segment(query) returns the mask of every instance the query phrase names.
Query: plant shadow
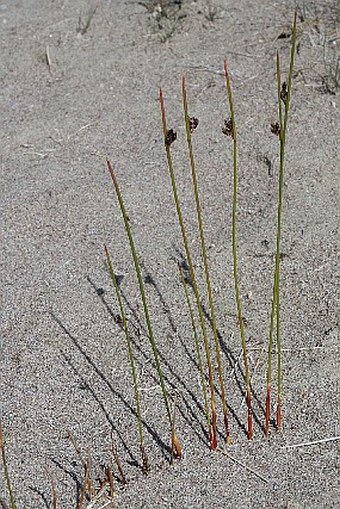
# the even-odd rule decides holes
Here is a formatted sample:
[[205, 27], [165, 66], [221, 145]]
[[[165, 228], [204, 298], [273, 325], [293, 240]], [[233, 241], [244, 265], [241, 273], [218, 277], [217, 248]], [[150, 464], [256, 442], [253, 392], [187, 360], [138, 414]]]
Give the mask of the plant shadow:
[[[227, 345], [220, 331], [217, 328], [217, 334], [221, 350], [225, 356], [229, 365], [237, 387], [244, 401], [246, 400], [246, 395], [245, 384], [246, 380], [244, 370], [241, 365], [240, 360], [240, 355], [237, 359], [233, 352]], [[250, 383], [252, 398], [256, 403], [257, 411], [252, 406], [252, 411], [254, 419], [259, 429], [264, 433], [264, 427], [263, 423], [264, 419], [259, 417], [259, 413], [265, 416], [265, 409], [263, 405], [259, 394], [255, 390], [252, 384]], [[190, 275], [190, 270], [184, 254], [179, 250], [175, 248], [177, 256], [185, 278], [186, 283], [192, 290], [192, 283]], [[232, 408], [228, 402], [228, 409], [244, 434], [247, 435], [247, 430], [245, 425], [240, 420], [235, 409]], [[211, 316], [204, 303], [201, 303], [203, 313], [212, 330], [212, 321]], [[220, 395], [219, 387], [215, 387], [215, 389]]]
[[[110, 391], [123, 405], [126, 410], [137, 420], [137, 412], [127, 401], [123, 395], [113, 387], [111, 383], [95, 363], [90, 356], [84, 349], [79, 342], [71, 333], [56, 315], [51, 312], [51, 317], [58, 325], [68, 337], [81, 355], [96, 374], [104, 383]], [[106, 409], [104, 404], [87, 381], [83, 377], [75, 367], [68, 355], [61, 351], [62, 355], [73, 371], [76, 376], [80, 379], [84, 387], [101, 408], [111, 428], [117, 435], [124, 449], [130, 458], [131, 463], [137, 465], [139, 464], [137, 460], [126, 443], [126, 441]], [[144, 419], [142, 424], [162, 452], [162, 454], [166, 459], [170, 453], [170, 448], [161, 438], [155, 429], [148, 424]]]

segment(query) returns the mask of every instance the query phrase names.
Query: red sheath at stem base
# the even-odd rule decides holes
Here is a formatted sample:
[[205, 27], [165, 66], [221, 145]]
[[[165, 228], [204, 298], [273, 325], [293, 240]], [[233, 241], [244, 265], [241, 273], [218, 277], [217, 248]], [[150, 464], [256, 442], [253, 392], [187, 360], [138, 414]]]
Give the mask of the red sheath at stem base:
[[216, 411], [214, 408], [212, 411], [212, 433], [211, 437], [210, 446], [211, 450], [215, 450], [217, 447], [217, 420]]
[[172, 449], [173, 457], [180, 460], [182, 456], [182, 448], [179, 440], [176, 434], [174, 433], [172, 437]]
[[278, 395], [277, 402], [276, 419], [277, 431], [280, 432], [281, 432], [282, 428], [282, 415], [281, 411], [282, 407], [281, 397], [279, 396]]

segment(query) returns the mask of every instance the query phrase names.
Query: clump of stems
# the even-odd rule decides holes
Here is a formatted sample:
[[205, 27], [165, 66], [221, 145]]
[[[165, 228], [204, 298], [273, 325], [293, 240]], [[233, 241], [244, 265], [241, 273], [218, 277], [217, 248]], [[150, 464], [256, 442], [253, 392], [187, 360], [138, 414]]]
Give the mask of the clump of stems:
[[136, 251], [127, 213], [125, 207], [116, 176], [111, 163], [107, 160], [107, 164], [114, 188], [119, 204], [120, 209], [123, 217], [125, 229], [128, 237], [131, 252], [134, 263], [137, 278], [142, 300], [145, 319], [148, 331], [148, 336], [152, 349], [161, 388], [164, 402], [170, 426], [170, 430], [172, 438], [172, 442], [171, 447], [176, 457], [181, 458], [181, 448], [179, 440], [173, 431], [172, 418], [169, 402], [157, 348], [153, 330], [151, 323], [144, 285]]
[[172, 129], [168, 130], [162, 90], [160, 88], [160, 100], [164, 138], [168, 166], [176, 209], [186, 255], [186, 259], [188, 264], [191, 281], [195, 297], [204, 344], [205, 353], [207, 362], [211, 404], [211, 415], [209, 411], [208, 422], [209, 422], [208, 431], [210, 443], [210, 448], [213, 450], [217, 448], [217, 421], [215, 395], [215, 391], [213, 379], [213, 372], [210, 353], [210, 349], [199, 292], [194, 268], [190, 251], [178, 195], [170, 147], [172, 142], [176, 139], [176, 135]]
[[182, 77], [182, 89], [183, 107], [185, 120], [187, 144], [188, 146], [193, 186], [199, 231], [204, 267], [205, 276], [208, 294], [209, 305], [211, 317], [218, 370], [222, 404], [227, 443], [230, 443], [230, 433], [229, 429], [227, 407], [223, 375], [223, 370], [218, 335], [217, 331], [215, 309], [212, 293], [212, 289], [205, 243], [203, 226], [199, 196], [196, 167], [192, 144], [192, 134], [193, 126], [197, 126], [198, 120], [189, 117], [188, 108], [185, 77]]
[[246, 398], [247, 406], [247, 436], [250, 441], [253, 437], [253, 423], [251, 399], [251, 393], [249, 367], [245, 334], [244, 322], [242, 314], [242, 308], [239, 285], [238, 274], [237, 243], [237, 183], [238, 179], [237, 172], [237, 133], [235, 119], [235, 114], [232, 90], [231, 84], [226, 62], [224, 62], [224, 71], [226, 82], [231, 119], [230, 126], [230, 135], [233, 140], [233, 201], [232, 224], [232, 236], [233, 258], [233, 272], [235, 291], [235, 297], [237, 309], [237, 314], [240, 331], [244, 365], [245, 369]]
[[276, 422], [277, 430], [280, 431], [282, 426], [282, 357], [280, 327], [280, 253], [282, 218], [284, 169], [286, 138], [291, 97], [292, 82], [294, 65], [296, 46], [297, 18], [297, 11], [295, 13], [292, 30], [292, 38], [288, 82], [281, 83], [280, 61], [278, 51], [277, 54], [276, 65], [278, 100], [278, 113], [279, 119], [278, 126], [272, 124], [272, 131], [279, 137], [280, 149], [279, 176], [277, 223], [276, 248], [274, 278], [269, 333], [268, 350], [267, 373], [266, 408], [265, 409], [265, 422], [264, 427], [266, 437], [269, 433], [269, 429], [271, 409], [271, 389], [272, 367], [273, 333], [274, 329], [275, 314], [276, 312], [276, 341], [278, 365], [278, 378], [277, 399]]
[[125, 335], [126, 341], [130, 364], [132, 380], [134, 389], [135, 401], [137, 413], [140, 448], [142, 460], [142, 468], [144, 475], [150, 471], [148, 459], [145, 448], [144, 435], [142, 423], [142, 417], [136, 370], [130, 335], [128, 329], [127, 321], [123, 305], [121, 294], [113, 268], [110, 255], [107, 247], [105, 244], [104, 247], [105, 253], [111, 277], [117, 298], [120, 314]]
[[16, 506], [10, 480], [9, 473], [6, 456], [2, 425], [1, 420], [0, 423], [0, 446], [5, 477], [8, 491], [11, 503], [11, 509], [16, 509]]

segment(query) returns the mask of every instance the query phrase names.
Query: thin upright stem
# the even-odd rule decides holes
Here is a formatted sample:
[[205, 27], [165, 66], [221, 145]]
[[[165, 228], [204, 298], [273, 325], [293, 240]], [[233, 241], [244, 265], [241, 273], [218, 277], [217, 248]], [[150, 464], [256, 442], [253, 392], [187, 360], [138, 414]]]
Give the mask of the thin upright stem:
[[190, 299], [186, 281], [185, 280], [182, 269], [180, 264], [178, 264], [179, 271], [181, 280], [184, 290], [186, 300], [191, 320], [193, 331], [194, 337], [194, 341], [197, 357], [198, 364], [200, 373], [200, 377], [203, 395], [205, 411], [207, 419], [207, 426], [209, 437], [211, 437], [211, 430], [210, 415], [208, 399], [205, 380], [200, 346], [196, 327], [194, 314]]
[[247, 408], [247, 436], [250, 441], [253, 437], [253, 421], [251, 399], [250, 377], [249, 370], [249, 366], [245, 334], [239, 285], [238, 274], [237, 245], [237, 159], [237, 135], [233, 97], [231, 84], [226, 62], [224, 64], [224, 68], [231, 118], [233, 145], [233, 202], [232, 225], [233, 262], [233, 271], [235, 291], [235, 297], [237, 308], [238, 321], [239, 323], [242, 348], [245, 371], [246, 394]]
[[271, 411], [271, 390], [272, 368], [273, 337], [275, 316], [279, 324], [278, 312], [278, 281], [280, 257], [277, 257], [277, 253], [280, 248], [281, 223], [282, 205], [282, 186], [281, 177], [283, 177], [283, 172], [281, 171], [282, 155], [282, 142], [283, 124], [282, 105], [280, 96], [281, 94], [281, 78], [279, 53], [277, 51], [276, 66], [278, 98], [279, 130], [280, 152], [279, 190], [278, 193], [278, 221], [276, 245], [275, 267], [273, 289], [271, 308], [269, 333], [268, 350], [267, 373], [266, 403], [265, 406], [265, 422], [264, 427], [265, 435], [268, 436], [269, 430]]
[[198, 288], [195, 272], [190, 251], [178, 195], [171, 154], [170, 149], [170, 145], [167, 141], [169, 133], [166, 120], [165, 108], [162, 91], [160, 88], [160, 100], [164, 138], [169, 172], [171, 181], [178, 219], [183, 241], [194, 293], [204, 342], [205, 353], [207, 362], [210, 391], [211, 405], [211, 412], [209, 432], [211, 428], [210, 439], [210, 445], [211, 449], [217, 449], [217, 418], [216, 411], [215, 392], [213, 378], [213, 373], [208, 338]]
[[[294, 66], [296, 45], [297, 17], [297, 13], [295, 10], [294, 20], [292, 30], [292, 38], [290, 62], [287, 90], [287, 96], [284, 102], [285, 110], [283, 124], [282, 126], [282, 109], [279, 108], [280, 124], [283, 129], [280, 128], [280, 148], [280, 166], [279, 189], [278, 224], [276, 259], [276, 302], [277, 318], [276, 329], [277, 337], [276, 337], [278, 361], [278, 386], [277, 403], [276, 420], [277, 430], [281, 432], [282, 424], [282, 387], [283, 383], [282, 362], [282, 356], [280, 330], [280, 244], [281, 236], [283, 192], [284, 169], [286, 138], [291, 97], [292, 82]], [[278, 70], [278, 90], [279, 88], [279, 76], [280, 72]], [[280, 94], [278, 99], [280, 104], [282, 99]], [[279, 59], [278, 61], [278, 69], [279, 67]]]
[[107, 164], [120, 207], [122, 214], [126, 231], [128, 238], [133, 259], [139, 287], [142, 299], [145, 318], [149, 335], [150, 344], [152, 348], [160, 383], [164, 401], [170, 426], [170, 430], [172, 434], [172, 417], [163, 375], [160, 362], [156, 343], [150, 318], [144, 285], [132, 234], [128, 218], [116, 175], [110, 162], [107, 160]]
[[203, 225], [198, 187], [196, 165], [193, 151], [192, 142], [190, 119], [188, 112], [188, 108], [185, 77], [182, 77], [182, 88], [183, 106], [185, 119], [187, 143], [188, 146], [194, 193], [201, 246], [204, 265], [204, 269], [208, 295], [209, 304], [214, 338], [215, 347], [221, 393], [222, 406], [223, 412], [227, 443], [230, 443], [230, 435], [228, 419], [227, 405], [226, 401], [222, 362], [219, 342], [216, 321], [215, 308], [212, 293], [211, 281], [210, 277], [208, 261], [206, 250]]
[[125, 335], [131, 370], [132, 381], [133, 383], [138, 423], [138, 428], [140, 443], [140, 448], [142, 459], [142, 469], [144, 474], [147, 474], [150, 470], [147, 456], [145, 448], [143, 427], [142, 424], [142, 416], [140, 402], [135, 361], [129, 332], [120, 290], [117, 281], [113, 268], [110, 255], [106, 245], [104, 245], [105, 253], [112, 281], [114, 286], [119, 308]]
[[[276, 420], [277, 430], [280, 431], [282, 426], [282, 354], [280, 328], [280, 255], [282, 220], [284, 173], [285, 147], [291, 96], [292, 81], [294, 65], [296, 45], [297, 19], [297, 13], [295, 10], [292, 32], [292, 41], [291, 48], [290, 65], [288, 77], [288, 83], [283, 90], [281, 80], [280, 61], [278, 52], [276, 62], [278, 105], [280, 154], [277, 223], [275, 267], [269, 333], [267, 375], [267, 389], [266, 398], [265, 421], [264, 427], [266, 437], [269, 433], [271, 394], [272, 362], [273, 336], [275, 312], [276, 310], [276, 339], [278, 366], [278, 386], [277, 403]], [[283, 117], [282, 102], [284, 105], [284, 115]]]

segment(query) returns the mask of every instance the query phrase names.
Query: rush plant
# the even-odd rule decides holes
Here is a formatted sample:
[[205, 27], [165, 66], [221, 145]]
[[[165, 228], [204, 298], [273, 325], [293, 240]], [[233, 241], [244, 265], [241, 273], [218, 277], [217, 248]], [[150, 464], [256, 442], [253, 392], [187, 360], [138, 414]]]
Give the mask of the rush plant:
[[204, 268], [208, 297], [212, 325], [219, 379], [221, 394], [221, 398], [226, 436], [227, 443], [230, 443], [230, 435], [228, 417], [223, 371], [216, 321], [214, 300], [212, 294], [212, 288], [205, 242], [198, 186], [198, 180], [192, 142], [192, 133], [197, 123], [196, 117], [189, 117], [185, 77], [182, 78], [182, 88], [183, 106], [185, 121], [187, 143], [189, 154], [193, 186], [199, 231]]
[[209, 424], [208, 429], [210, 444], [210, 449], [217, 449], [217, 425], [216, 402], [215, 390], [213, 378], [213, 371], [208, 336], [205, 323], [195, 270], [191, 254], [179, 198], [177, 188], [173, 165], [172, 157], [170, 147], [177, 137], [176, 132], [172, 129], [168, 129], [164, 102], [163, 97], [162, 89], [160, 89], [160, 100], [164, 140], [168, 166], [177, 214], [182, 237], [192, 285], [195, 297], [199, 320], [203, 337], [209, 378], [211, 412], [208, 417]]
[[240, 329], [241, 340], [245, 372], [246, 393], [247, 409], [248, 413], [247, 420], [247, 436], [250, 441], [253, 437], [253, 422], [251, 402], [251, 393], [249, 367], [246, 342], [244, 322], [242, 314], [242, 308], [239, 285], [238, 274], [237, 245], [237, 202], [238, 162], [237, 139], [237, 132], [235, 118], [235, 111], [231, 84], [226, 61], [224, 64], [224, 71], [230, 111], [230, 119], [226, 121], [222, 132], [233, 139], [233, 201], [232, 224], [232, 240], [233, 262], [233, 272], [238, 321]]
[[292, 30], [292, 39], [289, 71], [288, 76], [288, 82], [281, 82], [281, 74], [279, 53], [277, 52], [276, 64], [278, 107], [278, 121], [271, 126], [272, 131], [279, 139], [280, 150], [279, 169], [278, 198], [277, 221], [276, 248], [272, 303], [270, 320], [269, 333], [267, 367], [267, 384], [265, 410], [265, 422], [264, 427], [266, 436], [268, 437], [271, 412], [271, 390], [272, 368], [272, 359], [274, 324], [276, 317], [276, 329], [277, 367], [277, 394], [276, 427], [279, 432], [282, 427], [282, 395], [283, 385], [282, 352], [281, 344], [280, 323], [280, 254], [282, 221], [283, 195], [286, 140], [291, 99], [292, 84], [296, 47], [297, 17], [296, 11], [295, 13]]
[[[189, 114], [186, 79], [182, 77], [182, 95], [186, 141], [188, 151], [193, 195], [195, 202], [200, 248], [203, 263], [205, 284], [212, 331], [212, 341], [210, 341], [206, 314], [201, 293], [202, 286], [196, 271], [196, 265], [191, 252], [177, 185], [172, 154], [172, 147], [177, 138], [176, 130], [168, 127], [164, 98], [162, 88], [159, 95], [165, 152], [176, 211], [184, 248], [184, 252], [189, 274], [187, 281], [179, 265], [180, 274], [193, 331], [207, 423], [207, 430], [210, 448], [215, 451], [218, 445], [217, 414], [216, 403], [219, 390], [223, 415], [226, 442], [231, 443], [224, 380], [224, 371], [222, 363], [209, 265], [205, 240], [199, 184], [199, 172], [197, 171], [193, 144], [193, 134], [199, 123], [198, 119]], [[277, 395], [276, 426], [279, 431], [282, 426], [282, 392], [283, 378], [280, 322], [280, 250], [281, 242], [285, 153], [296, 47], [297, 17], [295, 13], [292, 29], [290, 59], [290, 63], [287, 81], [281, 81], [280, 56], [277, 52], [276, 65], [278, 103], [278, 121], [270, 126], [272, 133], [278, 137], [280, 158], [279, 169], [276, 244], [275, 265], [269, 327], [264, 432], [268, 436], [271, 413], [271, 391], [274, 333], [276, 329], [277, 373]], [[244, 368], [245, 388], [244, 392], [247, 405], [247, 436], [250, 441], [254, 435], [253, 422], [252, 394], [244, 319], [242, 313], [242, 307], [238, 263], [238, 140], [234, 100], [230, 75], [225, 61], [224, 72], [229, 108], [229, 115], [221, 131], [233, 141], [232, 186], [232, 244], [234, 289]], [[157, 347], [151, 323], [143, 281], [131, 229], [116, 175], [109, 160], [107, 164], [123, 218], [125, 230], [128, 238], [143, 304], [145, 319], [163, 396], [165, 408], [168, 416], [172, 438], [171, 443], [172, 456], [181, 457], [181, 446], [176, 435], [175, 424], [175, 412], [171, 412]], [[130, 340], [128, 345], [137, 408], [139, 404], [135, 370]], [[138, 408], [140, 444], [143, 457], [144, 442], [140, 412]], [[112, 278], [115, 284], [115, 279], [110, 258], [106, 249], [106, 254]], [[219, 384], [217, 390], [214, 381], [216, 363]], [[120, 309], [127, 335], [126, 321], [120, 301]], [[205, 356], [204, 361], [201, 354], [202, 339]], [[190, 291], [193, 292], [194, 306], [191, 301]], [[117, 298], [119, 302], [119, 290], [117, 286]], [[197, 317], [200, 331], [196, 326]], [[209, 385], [208, 392], [206, 381]]]
[[182, 453], [181, 449], [181, 445], [174, 428], [168, 395], [166, 390], [164, 378], [160, 361], [156, 342], [151, 322], [145, 289], [137, 254], [130, 225], [128, 216], [125, 207], [123, 199], [115, 172], [111, 163], [107, 160], [107, 165], [112, 181], [122, 215], [124, 223], [125, 230], [128, 238], [130, 249], [134, 264], [139, 287], [142, 300], [145, 319], [147, 327], [149, 340], [152, 348], [153, 353], [162, 393], [170, 428], [171, 440], [171, 448], [173, 456], [180, 458]]
[[150, 469], [147, 454], [145, 448], [144, 432], [143, 430], [140, 400], [135, 362], [130, 335], [129, 333], [128, 326], [121, 295], [116, 276], [114, 272], [110, 255], [107, 247], [105, 244], [104, 248], [112, 282], [115, 290], [117, 300], [119, 307], [121, 320], [124, 330], [130, 364], [132, 380], [134, 391], [138, 423], [138, 429], [142, 462], [142, 469], [144, 474], [148, 473]]

